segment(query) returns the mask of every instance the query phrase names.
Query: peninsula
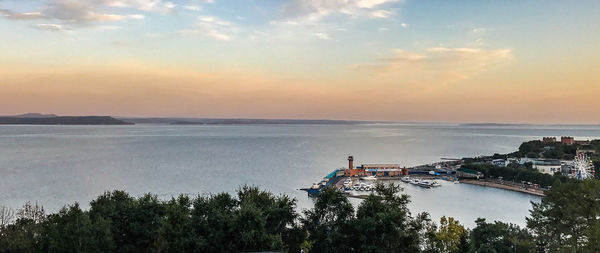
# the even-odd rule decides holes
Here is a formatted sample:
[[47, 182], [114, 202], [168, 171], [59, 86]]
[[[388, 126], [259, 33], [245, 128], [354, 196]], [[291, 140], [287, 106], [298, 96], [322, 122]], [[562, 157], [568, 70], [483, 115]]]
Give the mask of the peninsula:
[[135, 123], [131, 123], [108, 116], [59, 116], [52, 114], [46, 115], [34, 113], [30, 113], [26, 114], [13, 116], [0, 116], [0, 125], [132, 125]]

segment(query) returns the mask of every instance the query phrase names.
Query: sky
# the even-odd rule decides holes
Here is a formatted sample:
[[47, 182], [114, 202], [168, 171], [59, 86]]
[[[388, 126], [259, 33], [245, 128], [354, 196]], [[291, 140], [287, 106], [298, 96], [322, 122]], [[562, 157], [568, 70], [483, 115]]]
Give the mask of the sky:
[[272, 118], [371, 120], [414, 122], [583, 123], [600, 124], [600, 1], [526, 0], [495, 1], [398, 0], [38, 0], [0, 0], [0, 116], [34, 112], [67, 115], [99, 115], [155, 117]]

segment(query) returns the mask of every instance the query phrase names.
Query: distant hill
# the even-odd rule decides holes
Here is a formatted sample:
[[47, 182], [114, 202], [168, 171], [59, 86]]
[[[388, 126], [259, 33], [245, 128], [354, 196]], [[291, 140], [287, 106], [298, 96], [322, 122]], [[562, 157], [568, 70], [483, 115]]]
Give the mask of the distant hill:
[[255, 124], [298, 124], [331, 125], [347, 125], [371, 123], [375, 123], [376, 122], [358, 121], [334, 120], [315, 120], [293, 119], [222, 119], [200, 118], [118, 118], [128, 122], [147, 124], [161, 124], [184, 125], [232, 125]]
[[129, 125], [134, 124], [127, 122], [108, 116], [55, 116], [36, 114], [26, 114], [24, 115], [16, 116], [0, 117], [0, 124], [12, 124], [35, 125]]
[[53, 114], [49, 114], [31, 113], [26, 113], [26, 114], [11, 116], [5, 116], [8, 117], [25, 118], [49, 118], [58, 117], [57, 115]]

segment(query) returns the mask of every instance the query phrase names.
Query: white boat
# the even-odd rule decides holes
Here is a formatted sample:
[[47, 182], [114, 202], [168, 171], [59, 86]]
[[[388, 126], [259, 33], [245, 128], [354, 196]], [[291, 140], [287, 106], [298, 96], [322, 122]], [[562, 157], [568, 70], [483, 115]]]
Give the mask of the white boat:
[[410, 177], [406, 176], [402, 177], [401, 180], [402, 182], [406, 182], [406, 183], [410, 182]]
[[431, 182], [425, 180], [421, 180], [423, 181], [420, 181], [418, 185], [422, 187], [428, 188], [431, 187]]
[[364, 191], [367, 185], [364, 183], [359, 183], [356, 187], [355, 185], [355, 190]]
[[431, 187], [437, 187], [441, 186], [441, 183], [437, 182], [438, 181], [434, 181], [431, 183]]
[[435, 175], [436, 174], [435, 171], [429, 171], [428, 173], [431, 175]]
[[366, 177], [360, 178], [364, 180], [368, 180], [373, 181], [378, 179], [374, 176], [368, 176]]
[[420, 181], [419, 179], [410, 179], [409, 183], [410, 181], [410, 184], [416, 185], [419, 185]]

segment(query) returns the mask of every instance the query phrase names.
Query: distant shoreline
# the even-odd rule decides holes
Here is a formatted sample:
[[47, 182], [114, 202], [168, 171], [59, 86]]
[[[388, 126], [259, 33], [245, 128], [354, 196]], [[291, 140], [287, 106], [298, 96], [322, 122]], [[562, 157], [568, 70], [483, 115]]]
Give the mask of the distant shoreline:
[[124, 121], [108, 116], [51, 116], [49, 117], [0, 117], [0, 125], [134, 125], [134, 123]]

